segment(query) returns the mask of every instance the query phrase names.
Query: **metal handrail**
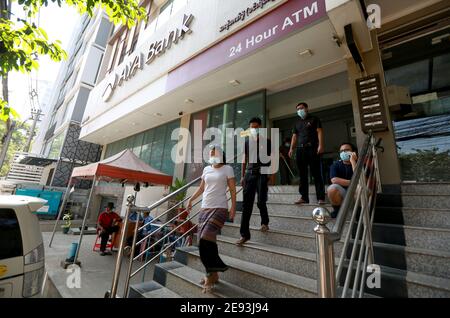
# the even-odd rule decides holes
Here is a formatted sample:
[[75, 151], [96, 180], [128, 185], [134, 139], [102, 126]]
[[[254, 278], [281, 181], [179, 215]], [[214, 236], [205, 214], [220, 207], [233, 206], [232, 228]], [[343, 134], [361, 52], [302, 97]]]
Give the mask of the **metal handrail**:
[[[346, 196], [335, 224], [331, 232], [326, 226], [330, 219], [330, 213], [325, 208], [318, 208], [314, 210], [313, 217], [318, 225], [315, 229], [317, 246], [318, 280], [318, 293], [321, 298], [335, 298], [337, 291], [337, 287], [341, 281], [341, 277], [346, 266], [347, 271], [343, 282], [341, 298], [346, 298], [350, 290], [350, 285], [353, 281], [351, 293], [352, 298], [364, 296], [367, 264], [373, 264], [374, 259], [373, 252], [372, 229], [376, 205], [377, 194], [381, 192], [381, 185], [378, 161], [378, 152], [380, 141], [376, 142], [376, 138], [370, 132], [365, 142]], [[335, 272], [334, 244], [342, 238], [346, 231], [341, 255]], [[353, 244], [349, 261], [347, 257], [351, 242]], [[356, 235], [352, 237], [356, 226]], [[350, 223], [346, 222], [350, 217]]]

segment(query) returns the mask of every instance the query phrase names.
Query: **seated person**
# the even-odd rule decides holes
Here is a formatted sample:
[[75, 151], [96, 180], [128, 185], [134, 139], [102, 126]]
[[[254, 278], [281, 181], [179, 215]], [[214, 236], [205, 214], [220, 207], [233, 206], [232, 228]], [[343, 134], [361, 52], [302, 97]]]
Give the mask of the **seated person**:
[[330, 169], [330, 176], [332, 184], [327, 189], [329, 199], [333, 207], [332, 218], [336, 218], [346, 195], [348, 187], [350, 186], [351, 180], [357, 164], [358, 158], [356, 151], [356, 147], [349, 143], [343, 143], [340, 148], [340, 161], [335, 162]]
[[192, 245], [192, 237], [196, 230], [191, 230], [192, 228], [196, 226], [190, 220], [186, 222], [185, 222], [187, 219], [189, 215], [189, 211], [185, 211], [176, 219], [175, 223], [175, 227], [181, 226], [176, 230], [176, 234], [180, 237], [186, 233], [188, 232], [190, 233], [183, 237], [186, 238], [188, 243], [188, 245]]
[[101, 213], [98, 220], [98, 226], [97, 230], [101, 239], [100, 251], [100, 255], [103, 256], [112, 254], [110, 252], [106, 252], [106, 248], [109, 238], [113, 233], [117, 233], [120, 229], [119, 224], [122, 220], [118, 214], [114, 212], [114, 205], [111, 201], [107, 206], [104, 212]]

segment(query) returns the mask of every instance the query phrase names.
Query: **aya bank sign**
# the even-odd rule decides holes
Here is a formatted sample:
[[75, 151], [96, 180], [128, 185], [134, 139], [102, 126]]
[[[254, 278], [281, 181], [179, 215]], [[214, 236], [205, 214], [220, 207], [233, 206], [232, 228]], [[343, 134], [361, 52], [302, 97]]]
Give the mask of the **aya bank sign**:
[[103, 102], [108, 102], [112, 97], [117, 87], [122, 86], [124, 82], [129, 80], [134, 77], [136, 73], [144, 68], [144, 64], [150, 64], [157, 58], [163, 55], [171, 48], [173, 44], [177, 44], [180, 40], [184, 39], [185, 35], [192, 33], [190, 26], [194, 18], [192, 14], [188, 15], [184, 15], [181, 25], [175, 29], [169, 32], [165, 38], [154, 42], [144, 51], [140, 52], [123, 67], [115, 72], [111, 77], [107, 84], [102, 96]]

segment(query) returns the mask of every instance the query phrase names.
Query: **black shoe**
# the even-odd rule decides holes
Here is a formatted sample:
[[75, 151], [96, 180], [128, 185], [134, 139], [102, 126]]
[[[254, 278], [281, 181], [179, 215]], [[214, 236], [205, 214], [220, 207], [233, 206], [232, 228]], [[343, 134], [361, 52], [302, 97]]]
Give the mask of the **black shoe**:
[[105, 256], [108, 255], [104, 252], [100, 252], [100, 256]]

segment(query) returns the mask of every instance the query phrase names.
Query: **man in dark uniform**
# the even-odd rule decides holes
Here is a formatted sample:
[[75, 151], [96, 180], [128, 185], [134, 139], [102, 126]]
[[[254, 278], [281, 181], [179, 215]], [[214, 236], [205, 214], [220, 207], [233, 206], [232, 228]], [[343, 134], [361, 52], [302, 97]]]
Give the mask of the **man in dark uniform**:
[[302, 198], [295, 204], [309, 204], [309, 184], [308, 165], [315, 182], [317, 199], [320, 205], [325, 203], [325, 190], [322, 172], [321, 156], [324, 152], [323, 137], [323, 131], [321, 122], [318, 118], [308, 114], [308, 105], [302, 102], [297, 105], [297, 113], [300, 118], [296, 124], [293, 135], [289, 155], [292, 159], [296, 147], [296, 159], [300, 177], [300, 184], [299, 191]]
[[[242, 245], [251, 239], [249, 224], [253, 209], [256, 192], [258, 195], [257, 205], [260, 211], [261, 219], [261, 231], [266, 233], [269, 229], [269, 219], [267, 207], [268, 193], [268, 186], [269, 180], [273, 184], [275, 175], [264, 174], [263, 168], [271, 167], [271, 162], [269, 157], [271, 157], [271, 140], [260, 135], [259, 130], [261, 128], [262, 122], [260, 118], [253, 118], [250, 122], [250, 137], [246, 139], [244, 147], [244, 158], [242, 166], [242, 179], [241, 183], [243, 188], [243, 212], [240, 231], [241, 239], [235, 244]], [[262, 157], [267, 155], [267, 158]]]

